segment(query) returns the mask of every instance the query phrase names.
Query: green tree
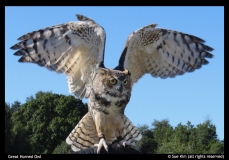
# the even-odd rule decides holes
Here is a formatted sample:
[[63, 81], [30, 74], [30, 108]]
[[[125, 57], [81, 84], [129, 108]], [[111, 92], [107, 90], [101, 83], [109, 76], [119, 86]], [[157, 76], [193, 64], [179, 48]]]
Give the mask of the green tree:
[[52, 154], [65, 154], [73, 152], [70, 146], [71, 145], [69, 145], [64, 141], [62, 141], [61, 144], [57, 145], [57, 146], [54, 150]]
[[216, 129], [215, 125], [212, 124], [210, 120], [206, 120], [204, 123], [200, 124], [198, 124], [195, 131], [196, 131], [195, 137], [192, 139], [195, 139], [196, 148], [198, 148], [198, 150], [196, 150], [196, 152], [206, 154], [214, 154], [209, 152], [211, 152], [211, 147], [214, 143], [219, 142], [217, 139]]
[[12, 129], [11, 115], [12, 115], [9, 104], [5, 103], [5, 153], [10, 154], [11, 152], [11, 147], [13, 142], [12, 140], [11, 127]]
[[140, 148], [140, 150], [144, 153], [169, 154], [224, 154], [224, 141], [219, 141], [217, 138], [216, 129], [215, 125], [212, 124], [210, 120], [207, 120], [203, 123], [199, 124], [195, 127], [188, 121], [186, 125], [183, 125], [180, 123], [174, 128], [170, 125], [167, 119], [160, 121], [155, 120], [152, 124], [153, 128], [151, 129], [146, 125], [140, 126], [139, 129], [143, 136], [141, 140], [136, 143]]
[[27, 99], [26, 103], [22, 105], [18, 111], [13, 113], [12, 117], [13, 127], [13, 132], [15, 136], [15, 142], [14, 149], [15, 153], [45, 154], [52, 153], [55, 148], [65, 139], [75, 126], [78, 122], [87, 112], [87, 105], [82, 103], [82, 101], [72, 96], [67, 96], [56, 94], [49, 92], [39, 92], [35, 94], [35, 98], [31, 97]]
[[211, 154], [224, 154], [224, 142], [222, 141], [220, 141], [216, 139], [212, 140], [209, 142], [209, 148], [208, 153]]
[[151, 154], [155, 153], [155, 151], [157, 148], [157, 143], [154, 138], [153, 130], [151, 129], [146, 125], [141, 125], [143, 126], [139, 126], [138, 128], [142, 135], [142, 139], [141, 140], [136, 142], [136, 144], [140, 149], [141, 152], [145, 154]]
[[12, 113], [16, 111], [20, 108], [21, 104], [19, 101], [14, 101], [14, 102], [11, 106], [10, 108]]
[[173, 127], [170, 125], [168, 120], [166, 119], [164, 119], [160, 121], [154, 120], [153, 124], [152, 122], [154, 137], [155, 137], [155, 141], [159, 144], [166, 143], [164, 142], [169, 142], [170, 140], [171, 135], [172, 137], [173, 131]]
[[167, 141], [164, 141], [164, 142], [160, 144], [157, 150], [157, 153], [162, 154], [160, 153], [175, 154], [185, 154], [192, 153], [192, 148], [188, 145], [190, 132], [189, 132], [193, 127], [189, 121], [188, 123], [187, 122], [188, 126], [187, 125], [183, 125], [180, 123], [173, 129], [172, 134], [170, 137], [171, 138]]

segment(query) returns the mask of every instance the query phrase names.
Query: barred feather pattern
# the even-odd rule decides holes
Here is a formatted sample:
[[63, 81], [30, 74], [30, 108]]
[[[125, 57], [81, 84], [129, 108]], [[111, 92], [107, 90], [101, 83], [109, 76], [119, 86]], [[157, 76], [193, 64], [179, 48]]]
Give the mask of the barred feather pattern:
[[78, 150], [89, 148], [95, 146], [93, 145], [99, 142], [99, 137], [98, 137], [96, 129], [95, 124], [92, 117], [91, 117], [88, 112], [80, 121], [72, 131], [69, 135], [66, 140], [67, 144], [71, 145], [72, 150], [75, 151], [80, 151]]
[[136, 144], [134, 143], [142, 138], [142, 134], [140, 132], [127, 117], [124, 115], [123, 119], [124, 123], [124, 125], [121, 135], [122, 141], [132, 145], [135, 146]]
[[[84, 149], [90, 148], [99, 143], [99, 139], [94, 120], [93, 119], [89, 112], [80, 120], [80, 121], [72, 131], [69, 135], [66, 140], [67, 144], [71, 145], [72, 150], [76, 152], [77, 151]], [[140, 140], [142, 136], [140, 132], [139, 131], [126, 116], [123, 116], [123, 127], [121, 131], [121, 136], [120, 134], [119, 140], [109, 134], [105, 135], [106, 141], [108, 145], [118, 141], [125, 142], [130, 145], [135, 146], [135, 142], [136, 140]]]
[[182, 75], [186, 72], [192, 72], [200, 68], [204, 65], [208, 64], [207, 58], [211, 58], [214, 56], [210, 53], [214, 49], [204, 44], [205, 41], [195, 36], [171, 30], [159, 28], [154, 28], [158, 25], [152, 24], [137, 30], [130, 35], [127, 40], [125, 47], [126, 52], [123, 52], [123, 62], [124, 68], [128, 69], [132, 75], [133, 83], [137, 82], [143, 75], [147, 73], [152, 75], [154, 77], [159, 77], [164, 79], [169, 77], [172, 78], [178, 75]]
[[56, 25], [35, 31], [26, 34], [17, 39], [21, 41], [10, 48], [18, 51], [13, 55], [20, 56], [19, 62], [29, 62], [38, 64], [39, 66], [43, 66], [50, 70], [58, 73], [62, 73], [66, 74], [69, 90], [69, 92], [75, 94], [76, 97], [81, 98], [88, 98], [90, 91], [90, 86], [92, 78], [96, 71], [100, 63], [103, 62], [103, 58], [105, 41], [105, 32], [102, 27], [90, 19], [81, 15], [76, 15], [80, 21], [76, 22], [72, 22]]

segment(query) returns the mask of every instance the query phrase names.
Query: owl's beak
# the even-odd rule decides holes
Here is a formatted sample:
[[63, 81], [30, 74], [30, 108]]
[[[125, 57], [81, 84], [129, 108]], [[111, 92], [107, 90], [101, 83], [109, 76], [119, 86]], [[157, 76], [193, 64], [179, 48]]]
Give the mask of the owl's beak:
[[116, 87], [117, 90], [121, 93], [122, 93], [123, 87], [124, 86], [120, 85]]

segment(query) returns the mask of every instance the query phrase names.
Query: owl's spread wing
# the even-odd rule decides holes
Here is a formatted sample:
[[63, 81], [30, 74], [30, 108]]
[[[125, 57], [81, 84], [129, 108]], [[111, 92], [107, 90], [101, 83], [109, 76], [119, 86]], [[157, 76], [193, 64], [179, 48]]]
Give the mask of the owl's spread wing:
[[76, 15], [79, 21], [62, 24], [49, 27], [28, 33], [17, 39], [22, 41], [18, 43], [11, 47], [11, 49], [19, 50], [13, 55], [22, 56], [19, 60], [19, 62], [30, 62], [38, 64], [40, 66], [44, 66], [48, 69], [54, 71], [58, 73], [62, 73], [66, 74], [68, 81], [69, 92], [75, 94], [76, 97], [83, 98], [87, 98], [89, 94], [90, 90], [90, 86], [92, 79], [93, 75], [96, 71], [99, 66], [103, 66], [105, 38], [106, 37], [104, 29], [92, 20], [86, 17], [81, 15]]
[[132, 78], [132, 82], [134, 83], [145, 74], [148, 73], [155, 77], [165, 78], [170, 77], [174, 77], [178, 75], [182, 75], [186, 72], [191, 72], [199, 68], [203, 65], [209, 62], [204, 58], [211, 58], [214, 56], [208, 52], [214, 49], [202, 43], [206, 42], [205, 41], [197, 37], [187, 34], [171, 30], [164, 29], [160, 28], [154, 28], [158, 25], [152, 24], [135, 31], [136, 32], [131, 33], [127, 40], [119, 61], [119, 66], [115, 69], [127, 69], [130, 71]]

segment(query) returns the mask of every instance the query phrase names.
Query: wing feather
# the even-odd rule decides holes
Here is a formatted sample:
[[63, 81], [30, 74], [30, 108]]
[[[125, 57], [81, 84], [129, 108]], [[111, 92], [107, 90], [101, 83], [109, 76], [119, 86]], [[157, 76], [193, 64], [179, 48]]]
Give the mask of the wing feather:
[[135, 32], [131, 33], [127, 40], [119, 61], [119, 66], [114, 69], [128, 69], [131, 74], [133, 83], [137, 82], [140, 77], [147, 73], [151, 74], [153, 77], [168, 78], [176, 77], [178, 75], [182, 75], [186, 72], [192, 72], [199, 68], [203, 65], [208, 64], [207, 58], [211, 58], [214, 56], [210, 53], [214, 49], [204, 44], [205, 41], [195, 36], [176, 31], [159, 28], [154, 28], [158, 25], [152, 24], [137, 30]]
[[105, 37], [106, 37], [104, 29], [94, 21], [86, 17], [81, 15], [76, 15], [79, 21], [56, 25], [28, 33], [18, 38], [19, 42], [10, 48], [15, 50], [19, 50], [13, 54], [21, 57], [18, 62], [28, 62], [35, 63], [57, 73], [62, 73], [66, 74], [69, 90], [69, 92], [75, 94], [76, 97], [81, 98], [88, 98], [90, 91], [90, 87], [93, 75], [94, 75], [97, 69], [103, 62], [104, 57]]

